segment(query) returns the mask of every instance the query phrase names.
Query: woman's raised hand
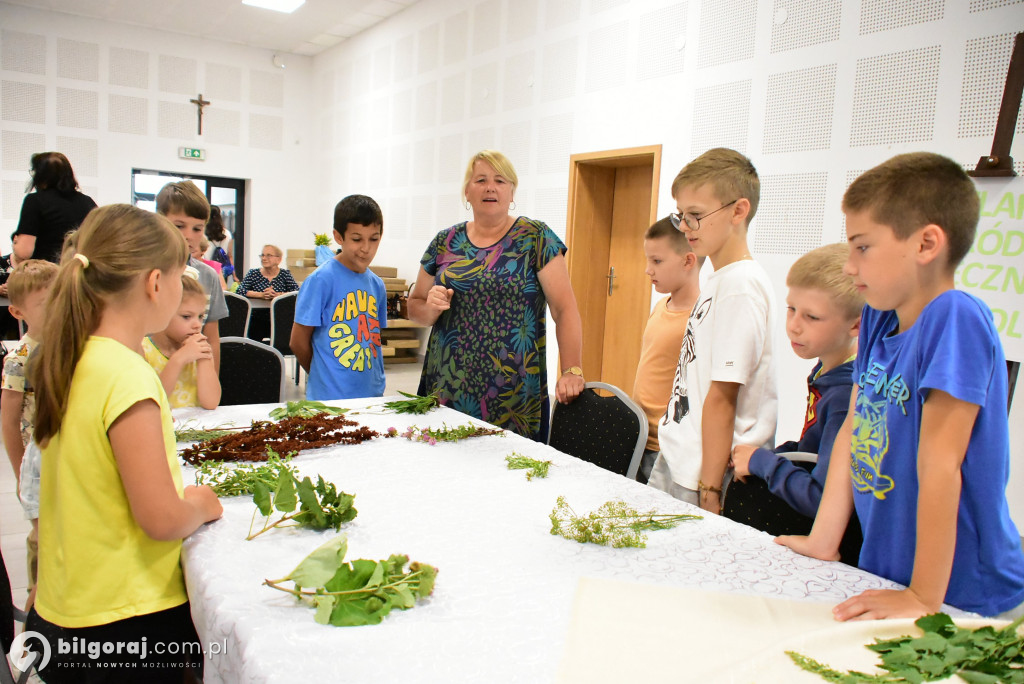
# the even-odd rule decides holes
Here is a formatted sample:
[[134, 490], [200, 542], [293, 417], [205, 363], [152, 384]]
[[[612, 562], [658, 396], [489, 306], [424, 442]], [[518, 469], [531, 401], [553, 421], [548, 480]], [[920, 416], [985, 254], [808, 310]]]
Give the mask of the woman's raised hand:
[[448, 310], [450, 307], [450, 302], [453, 295], [453, 290], [439, 285], [433, 285], [427, 294], [426, 302], [429, 309], [438, 313]]

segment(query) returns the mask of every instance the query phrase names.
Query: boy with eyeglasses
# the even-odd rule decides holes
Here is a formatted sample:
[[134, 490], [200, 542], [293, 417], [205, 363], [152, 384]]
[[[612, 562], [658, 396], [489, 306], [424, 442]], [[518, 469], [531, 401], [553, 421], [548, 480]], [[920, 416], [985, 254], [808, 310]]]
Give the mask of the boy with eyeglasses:
[[673, 181], [672, 194], [680, 213], [671, 215], [697, 256], [709, 258], [715, 271], [706, 281], [688, 320], [668, 406], [659, 428], [660, 452], [648, 484], [711, 512], [720, 514], [727, 467], [734, 444], [769, 446], [774, 442], [777, 419], [777, 390], [775, 380], [773, 333], [777, 322], [773, 287], [765, 270], [751, 258], [747, 242], [748, 226], [756, 211], [759, 199], [759, 180], [753, 164], [743, 155], [731, 149], [717, 148], [708, 151], [685, 166]]

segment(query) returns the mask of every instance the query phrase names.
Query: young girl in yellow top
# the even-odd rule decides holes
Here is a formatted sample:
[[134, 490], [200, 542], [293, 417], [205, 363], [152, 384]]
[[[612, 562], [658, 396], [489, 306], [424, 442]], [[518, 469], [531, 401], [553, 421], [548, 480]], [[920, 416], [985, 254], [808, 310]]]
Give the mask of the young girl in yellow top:
[[218, 406], [221, 394], [219, 379], [214, 365], [212, 348], [202, 330], [207, 295], [198, 281], [198, 273], [192, 267], [187, 267], [182, 278], [182, 301], [167, 327], [162, 331], [143, 338], [143, 350], [146, 361], [157, 371], [172, 408], [200, 406], [205, 409], [213, 409]]
[[38, 595], [26, 625], [49, 640], [51, 660], [39, 673], [46, 682], [119, 681], [181, 682], [202, 672], [202, 656], [192, 621], [180, 561], [182, 539], [223, 513], [217, 497], [209, 487], [183, 487], [168, 402], [159, 378], [142, 357], [141, 341], [145, 335], [165, 328], [180, 304], [187, 248], [179, 232], [166, 218], [128, 205], [111, 205], [93, 210], [67, 245], [50, 299], [42, 340], [29, 366], [29, 376], [38, 394], [34, 437], [42, 449], [40, 508]]

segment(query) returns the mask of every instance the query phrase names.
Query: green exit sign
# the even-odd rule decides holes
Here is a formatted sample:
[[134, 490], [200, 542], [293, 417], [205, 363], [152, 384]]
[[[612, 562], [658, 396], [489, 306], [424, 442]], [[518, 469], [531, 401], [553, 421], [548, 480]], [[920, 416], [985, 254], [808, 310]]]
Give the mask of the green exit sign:
[[179, 158], [186, 159], [205, 160], [205, 150], [198, 148], [179, 147]]

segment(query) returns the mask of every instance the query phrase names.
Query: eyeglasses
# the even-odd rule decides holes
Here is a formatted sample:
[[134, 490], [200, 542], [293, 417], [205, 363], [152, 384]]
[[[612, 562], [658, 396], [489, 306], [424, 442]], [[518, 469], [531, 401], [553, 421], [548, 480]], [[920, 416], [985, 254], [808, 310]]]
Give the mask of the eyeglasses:
[[261, 254], [260, 253], [259, 258], [280, 258], [280, 256], [275, 254]]
[[694, 232], [700, 230], [700, 221], [738, 202], [739, 198], [723, 205], [717, 209], [699, 217], [693, 214], [681, 213], [670, 213], [670, 219], [671, 223], [677, 230], [681, 230], [680, 226], [683, 222], [689, 230]]

